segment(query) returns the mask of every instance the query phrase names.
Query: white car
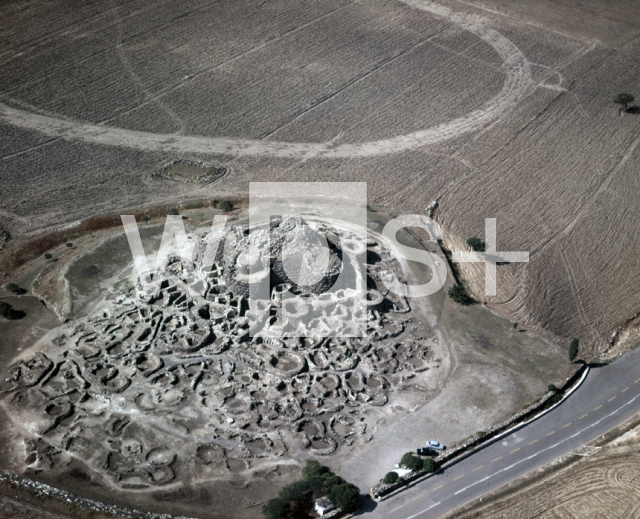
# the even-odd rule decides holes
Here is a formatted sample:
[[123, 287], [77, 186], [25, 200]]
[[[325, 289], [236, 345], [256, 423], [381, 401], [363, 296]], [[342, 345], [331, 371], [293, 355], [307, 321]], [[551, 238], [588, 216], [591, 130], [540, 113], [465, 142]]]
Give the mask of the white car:
[[439, 442], [434, 440], [430, 440], [426, 442], [426, 447], [438, 450], [445, 450], [445, 446]]

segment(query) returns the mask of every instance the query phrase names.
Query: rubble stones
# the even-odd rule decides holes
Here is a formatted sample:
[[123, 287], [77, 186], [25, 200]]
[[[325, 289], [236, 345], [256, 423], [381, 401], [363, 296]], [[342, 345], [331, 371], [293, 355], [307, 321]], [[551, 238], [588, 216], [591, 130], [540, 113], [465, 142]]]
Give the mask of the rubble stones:
[[[318, 280], [294, 286], [285, 276], [284, 236], [299, 238], [298, 246], [308, 247], [303, 220], [285, 219], [272, 224], [272, 247], [262, 260], [277, 265], [271, 278], [271, 298], [261, 302], [271, 318], [263, 332], [252, 338], [249, 333], [247, 261], [247, 228], [230, 228], [223, 252], [208, 266], [199, 251], [193, 263], [172, 256], [152, 284], [138, 278], [135, 287], [99, 307], [95, 314], [63, 325], [14, 365], [0, 385], [9, 414], [24, 426], [24, 464], [29, 471], [54, 470], [74, 458], [122, 489], [141, 491], [181, 481], [198, 466], [202, 478], [213, 479], [260, 469], [261, 464], [291, 454], [282, 437], [295, 438], [311, 456], [326, 456], [370, 442], [376, 427], [366, 410], [385, 405], [396, 387], [418, 391], [421, 373], [434, 366], [432, 346], [409, 336], [406, 325], [413, 320], [409, 302], [388, 292], [380, 281], [383, 272], [395, 267], [386, 248], [372, 241], [367, 249], [378, 261], [367, 266], [368, 284], [366, 295], [367, 333], [364, 337], [289, 337], [276, 335], [288, 318], [281, 318], [282, 294], [291, 288], [307, 296], [322, 317], [329, 318], [342, 298], [355, 297], [345, 291], [335, 294], [318, 293], [330, 284], [352, 253], [342, 249], [343, 234], [325, 224], [322, 231], [332, 246], [329, 267]], [[296, 241], [286, 246], [296, 253]], [[300, 255], [298, 265], [308, 260]], [[411, 376], [411, 386], [402, 381]]]

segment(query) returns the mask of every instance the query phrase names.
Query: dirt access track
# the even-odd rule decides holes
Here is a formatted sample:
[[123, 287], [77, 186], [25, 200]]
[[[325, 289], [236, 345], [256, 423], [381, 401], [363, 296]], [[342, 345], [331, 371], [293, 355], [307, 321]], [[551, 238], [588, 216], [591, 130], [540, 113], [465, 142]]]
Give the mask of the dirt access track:
[[[122, 4], [13, 3], [2, 7], [2, 64], [0, 120], [2, 131], [0, 226], [15, 236], [30, 235], [95, 214], [154, 203], [247, 193], [249, 181], [359, 180], [368, 182], [369, 201], [419, 213], [439, 195], [435, 217], [443, 226], [448, 248], [463, 248], [466, 237], [483, 235], [485, 217], [497, 217], [499, 250], [529, 250], [531, 263], [498, 268], [498, 295], [485, 301], [506, 316], [563, 343], [576, 336], [582, 340], [584, 355], [614, 355], [636, 340], [624, 325], [639, 309], [640, 256], [638, 252], [638, 116], [622, 113], [611, 99], [621, 91], [637, 95], [638, 43], [632, 30], [615, 47], [599, 42], [624, 22], [613, 19], [585, 36], [554, 26], [552, 32], [538, 28], [524, 16], [505, 16], [461, 2], [395, 1], [386, 3], [334, 0], [303, 4], [290, 0], [265, 1], [172, 3], [135, 1]], [[175, 158], [223, 164], [229, 174], [207, 185], [178, 183], [152, 175]], [[482, 300], [483, 274], [481, 265], [464, 265], [462, 270], [474, 293]], [[562, 5], [597, 25], [596, 16], [566, 0]]]

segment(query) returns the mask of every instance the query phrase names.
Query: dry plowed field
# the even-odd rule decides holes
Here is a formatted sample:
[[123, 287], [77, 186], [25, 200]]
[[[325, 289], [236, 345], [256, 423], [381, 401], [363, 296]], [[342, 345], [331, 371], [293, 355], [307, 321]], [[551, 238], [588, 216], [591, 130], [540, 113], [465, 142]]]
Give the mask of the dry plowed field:
[[[479, 9], [465, 2], [424, 0], [362, 1], [229, 0], [184, 2], [140, 1], [91, 3], [35, 0], [0, 5], [0, 121], [2, 136], [0, 171], [0, 226], [15, 236], [35, 233], [97, 214], [154, 203], [246, 194], [249, 181], [368, 181], [369, 201], [423, 214], [430, 201], [441, 195], [435, 218], [443, 225], [447, 247], [460, 249], [468, 236], [482, 236], [486, 216], [498, 218], [498, 250], [531, 251], [531, 263], [498, 268], [498, 295], [486, 300], [503, 314], [562, 343], [579, 336], [586, 356], [607, 350], [613, 332], [640, 309], [639, 209], [640, 116], [621, 112], [611, 99], [620, 92], [635, 94], [640, 67], [633, 17], [616, 15], [597, 25], [599, 11], [566, 1], [558, 3], [556, 22], [569, 13], [592, 24], [568, 28], [551, 23], [546, 31], [527, 12]], [[207, 185], [180, 183], [153, 174], [175, 158], [224, 165], [229, 174]], [[476, 296], [483, 301], [484, 274], [480, 265], [463, 265], [462, 272]], [[624, 333], [608, 356], [635, 342], [636, 334]], [[612, 11], [627, 12], [628, 2], [610, 2]]]

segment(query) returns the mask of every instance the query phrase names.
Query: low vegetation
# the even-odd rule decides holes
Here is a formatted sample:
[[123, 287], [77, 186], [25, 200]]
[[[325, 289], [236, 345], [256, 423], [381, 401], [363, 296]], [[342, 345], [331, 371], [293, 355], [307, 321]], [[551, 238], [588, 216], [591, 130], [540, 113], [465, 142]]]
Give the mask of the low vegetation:
[[475, 237], [473, 237], [468, 239], [467, 238], [466, 242], [474, 251], [479, 252], [484, 252], [486, 248], [485, 242], [481, 240], [482, 239]]
[[402, 466], [413, 471], [420, 471], [431, 472], [435, 471], [436, 465], [434, 461], [430, 458], [423, 459], [417, 456], [411, 452], [407, 452], [409, 453], [404, 454], [400, 462], [400, 466]]
[[434, 460], [429, 458], [425, 458], [427, 459], [422, 460], [422, 470], [429, 473], [434, 472], [436, 469], [436, 464]]
[[413, 471], [417, 471], [422, 469], [422, 459], [416, 456], [411, 452], [407, 452], [409, 453], [404, 454], [400, 462], [400, 466], [404, 467]]
[[226, 200], [221, 202], [218, 205], [218, 209], [219, 209], [224, 212], [229, 212], [233, 210], [233, 205], [231, 201]]
[[357, 508], [359, 501], [359, 493], [357, 489], [342, 478], [334, 474], [315, 460], [307, 462], [302, 471], [302, 479], [285, 486], [279, 492], [277, 497], [269, 500], [260, 510], [266, 519], [281, 519], [310, 517], [313, 509], [315, 500], [325, 496], [338, 508], [345, 510], [351, 510]]
[[472, 303], [472, 299], [468, 295], [464, 286], [457, 284], [449, 288], [448, 293], [449, 297], [458, 303], [464, 305], [468, 305]]
[[400, 479], [400, 478], [397, 472], [391, 471], [386, 474], [383, 479], [383, 483], [386, 484], [393, 484], [397, 483]]
[[614, 99], [614, 103], [621, 105], [623, 109], [627, 109], [629, 104], [633, 102], [634, 100], [634, 96], [630, 94], [624, 93], [622, 93], [617, 95]]
[[23, 311], [15, 310], [11, 304], [0, 300], [0, 316], [6, 319], [13, 320], [20, 319], [26, 315]]
[[10, 292], [16, 295], [23, 295], [27, 293], [27, 290], [14, 283], [11, 283], [7, 284], [6, 289]]
[[569, 358], [572, 363], [578, 355], [579, 347], [579, 340], [578, 338], [574, 338], [570, 344], [569, 353]]

